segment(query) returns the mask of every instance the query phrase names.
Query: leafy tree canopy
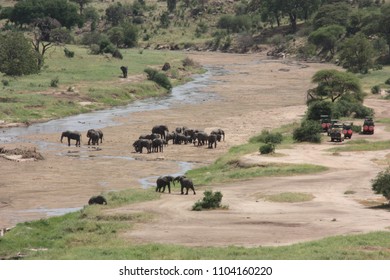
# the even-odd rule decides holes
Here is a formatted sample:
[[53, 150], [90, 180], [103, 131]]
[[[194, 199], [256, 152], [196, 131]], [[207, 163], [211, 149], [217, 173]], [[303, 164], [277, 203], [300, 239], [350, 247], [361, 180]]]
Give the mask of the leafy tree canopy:
[[70, 28], [81, 23], [81, 18], [78, 14], [76, 5], [65, 0], [26, 0], [17, 2], [13, 8], [10, 14], [9, 20], [16, 24], [22, 25], [26, 24], [28, 25], [32, 23], [36, 20], [42, 18], [49, 17], [55, 19], [67, 28]]
[[359, 79], [353, 74], [332, 69], [327, 69], [325, 70], [321, 70], [314, 74], [312, 78], [312, 82], [319, 84], [316, 88], [309, 90], [308, 95], [315, 99], [324, 100], [329, 99], [334, 102], [341, 97], [348, 94], [355, 95], [360, 95], [362, 91]]
[[3, 35], [0, 35], [0, 71], [7, 75], [14, 76], [18, 76], [32, 74], [39, 72], [39, 63], [40, 55], [33, 48], [30, 42], [24, 37], [22, 33], [13, 32], [9, 32]]

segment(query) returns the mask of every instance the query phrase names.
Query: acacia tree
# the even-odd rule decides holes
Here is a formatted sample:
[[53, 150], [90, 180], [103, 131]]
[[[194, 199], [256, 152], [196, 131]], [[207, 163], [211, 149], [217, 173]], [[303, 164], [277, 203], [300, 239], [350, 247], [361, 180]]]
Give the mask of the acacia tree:
[[308, 92], [308, 97], [312, 99], [319, 100], [325, 100], [329, 99], [334, 102], [341, 97], [347, 95], [352, 95], [360, 99], [361, 92], [362, 92], [360, 83], [358, 79], [353, 74], [332, 69], [327, 69], [325, 70], [321, 70], [314, 74], [312, 78], [312, 82], [318, 84], [316, 88], [310, 89]]

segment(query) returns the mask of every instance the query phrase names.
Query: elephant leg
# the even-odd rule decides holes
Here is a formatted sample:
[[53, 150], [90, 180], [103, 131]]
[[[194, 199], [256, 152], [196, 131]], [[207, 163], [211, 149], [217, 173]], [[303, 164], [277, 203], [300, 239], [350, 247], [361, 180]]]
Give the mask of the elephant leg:
[[184, 189], [184, 186], [181, 186], [181, 194], [184, 194], [184, 190], [183, 192]]
[[91, 142], [91, 138], [89, 138], [88, 143], [89, 146]]
[[70, 146], [70, 138], [68, 136], [68, 146]]
[[171, 193], [170, 183], [168, 181], [168, 185], [167, 183], [169, 193]]

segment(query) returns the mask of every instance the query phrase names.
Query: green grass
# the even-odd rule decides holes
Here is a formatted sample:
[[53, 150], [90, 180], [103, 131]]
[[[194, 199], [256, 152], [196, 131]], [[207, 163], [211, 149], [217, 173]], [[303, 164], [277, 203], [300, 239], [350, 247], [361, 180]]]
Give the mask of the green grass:
[[[258, 165], [247, 166], [240, 163], [240, 157], [247, 154], [259, 152], [259, 147], [264, 143], [260, 141], [263, 139], [263, 132], [251, 138], [248, 143], [241, 145], [231, 147], [227, 154], [224, 155], [218, 159], [211, 165], [191, 170], [187, 172], [188, 177], [192, 178], [197, 185], [203, 185], [227, 182], [257, 177], [274, 176], [290, 176], [302, 174], [307, 174], [326, 171], [328, 169], [322, 166], [309, 164], [292, 164], [270, 163]], [[285, 148], [289, 146], [293, 143], [292, 135], [292, 131], [297, 124], [287, 125], [271, 131], [273, 133], [277, 132], [283, 134], [283, 139], [282, 143], [276, 145], [276, 153], [279, 146]], [[277, 153], [270, 156], [281, 156]]]
[[[120, 60], [101, 55], [90, 55], [87, 48], [73, 45], [66, 48], [75, 52], [75, 58], [66, 58], [62, 47], [57, 47], [49, 51], [45, 60], [44, 69], [38, 74], [14, 78], [3, 76], [0, 80], [8, 80], [8, 85], [1, 84], [0, 101], [0, 119], [9, 122], [23, 122], [52, 119], [107, 108], [112, 106], [125, 105], [137, 99], [160, 96], [170, 92], [145, 78], [143, 70], [148, 67], [154, 67], [161, 68], [165, 62], [169, 62], [172, 68], [167, 73], [171, 78], [171, 82], [175, 85], [181, 84], [188, 81], [188, 74], [201, 72], [200, 68], [188, 67], [182, 72], [182, 61], [186, 56], [178, 52], [172, 52], [145, 50], [142, 53], [135, 49], [129, 49], [121, 50], [124, 58]], [[128, 75], [136, 78], [126, 82], [122, 77], [122, 73], [120, 69], [122, 65], [128, 66]], [[59, 81], [57, 87], [50, 87], [51, 81], [57, 77]], [[91, 101], [90, 105], [84, 105], [79, 102]]]
[[390, 87], [390, 86], [385, 84], [385, 81], [390, 78], [390, 66], [385, 66], [380, 70], [370, 71], [370, 73], [363, 75], [361, 74], [357, 75], [360, 79], [363, 86], [363, 90], [368, 93], [371, 94], [371, 88], [375, 86], [375, 85], [379, 85], [382, 89], [389, 89]]

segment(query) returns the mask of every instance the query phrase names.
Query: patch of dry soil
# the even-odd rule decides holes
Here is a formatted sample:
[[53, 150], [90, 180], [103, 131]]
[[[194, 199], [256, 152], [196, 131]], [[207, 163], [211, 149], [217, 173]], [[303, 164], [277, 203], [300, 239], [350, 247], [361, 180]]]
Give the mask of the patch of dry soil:
[[[134, 113], [120, 118], [122, 125], [104, 128], [105, 140], [99, 149], [90, 148], [84, 143], [81, 148], [69, 147], [59, 143], [59, 135], [32, 135], [30, 139], [38, 139], [58, 146], [61, 152], [49, 150], [41, 151], [46, 160], [20, 163], [0, 159], [2, 170], [0, 185], [0, 228], [11, 226], [18, 222], [45, 217], [50, 209], [75, 208], [84, 206], [91, 196], [107, 191], [142, 187], [139, 180], [143, 178], [176, 173], [180, 171], [176, 161], [192, 162], [194, 167], [209, 164], [233, 146], [246, 142], [248, 138], [266, 129], [274, 128], [300, 120], [306, 109], [305, 100], [307, 89], [314, 86], [309, 82], [313, 74], [320, 69], [335, 67], [331, 65], [298, 63], [288, 59], [282, 60], [267, 59], [263, 54], [242, 55], [214, 53], [188, 53], [189, 57], [204, 65], [220, 66], [229, 71], [226, 75], [212, 78], [220, 81], [204, 91], [205, 96], [211, 91], [216, 92], [220, 98], [195, 105], [184, 105], [165, 110]], [[153, 242], [201, 246], [226, 246], [230, 245], [253, 246], [290, 244], [335, 235], [359, 233], [386, 229], [390, 224], [389, 210], [369, 208], [358, 201], [380, 200], [382, 196], [374, 195], [369, 181], [385, 166], [377, 164], [386, 159], [390, 151], [345, 153], [333, 154], [326, 150], [332, 146], [345, 144], [327, 142], [320, 145], [298, 144], [289, 149], [276, 151], [283, 156], [272, 157], [255, 154], [246, 155], [241, 160], [248, 164], [267, 162], [313, 163], [329, 167], [329, 171], [319, 174], [301, 176], [253, 179], [244, 181], [206, 187], [223, 193], [223, 204], [228, 206], [228, 210], [204, 211], [198, 212], [190, 211], [193, 204], [203, 196], [203, 188], [197, 188], [197, 195], [180, 195], [176, 190], [171, 194], [163, 194], [159, 200], [107, 210], [107, 212], [151, 212], [156, 216], [152, 222], [137, 224], [133, 230], [121, 234], [131, 242], [146, 243]], [[223, 128], [226, 133], [226, 141], [218, 143], [216, 150], [186, 145], [169, 145], [163, 153], [135, 154], [130, 144], [141, 134], [149, 133], [153, 125], [165, 123], [172, 130], [180, 125], [210, 131], [214, 128]], [[315, 198], [309, 202], [289, 203], [270, 202], [257, 198], [262, 195], [275, 194], [284, 192], [303, 192], [313, 194]], [[388, 114], [386, 100], [368, 99], [367, 104], [375, 109], [379, 118]], [[376, 132], [373, 136], [354, 135], [353, 138], [377, 139], [389, 139], [390, 134], [377, 123]], [[133, 156], [136, 160], [126, 159]]]

